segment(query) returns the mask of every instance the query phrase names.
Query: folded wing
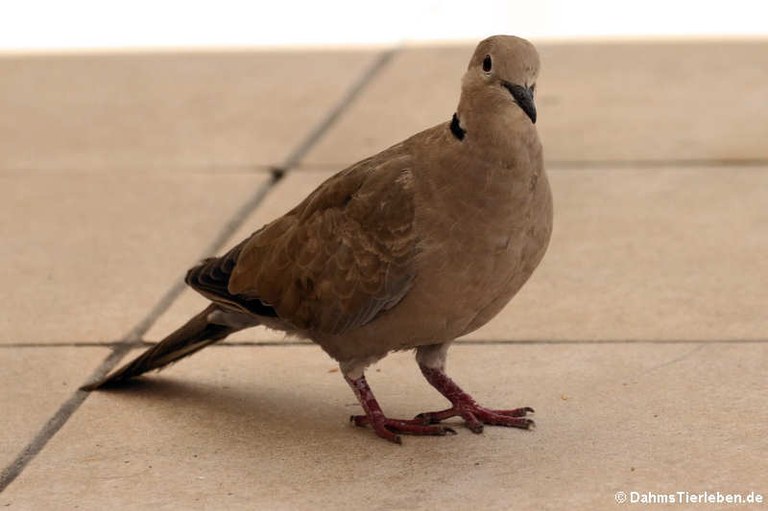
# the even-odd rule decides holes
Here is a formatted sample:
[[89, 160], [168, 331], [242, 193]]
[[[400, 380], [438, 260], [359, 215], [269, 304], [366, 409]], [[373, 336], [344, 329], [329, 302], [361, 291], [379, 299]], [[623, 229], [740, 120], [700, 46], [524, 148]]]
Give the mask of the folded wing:
[[386, 152], [362, 162], [330, 178], [293, 210], [262, 228], [222, 257], [209, 259], [190, 271], [187, 283], [213, 301], [260, 316], [278, 317], [288, 328], [328, 334], [339, 334], [367, 323], [399, 302], [411, 287], [415, 275], [414, 262], [419, 246], [413, 230], [414, 217], [412, 179], [408, 157]]

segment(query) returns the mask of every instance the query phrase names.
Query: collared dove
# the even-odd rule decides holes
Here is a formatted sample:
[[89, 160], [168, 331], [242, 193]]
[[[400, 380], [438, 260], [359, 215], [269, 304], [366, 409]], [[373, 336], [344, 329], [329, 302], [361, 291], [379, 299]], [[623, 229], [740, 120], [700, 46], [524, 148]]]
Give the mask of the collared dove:
[[[481, 406], [445, 374], [447, 348], [454, 339], [479, 328], [495, 316], [527, 281], [545, 253], [552, 231], [552, 199], [542, 162], [542, 149], [535, 127], [534, 91], [540, 62], [534, 45], [519, 37], [497, 35], [479, 42], [463, 77], [460, 101], [452, 119], [421, 132], [332, 176], [290, 212], [259, 229], [221, 257], [208, 258], [187, 272], [186, 283], [213, 302], [176, 331], [107, 378], [84, 388], [89, 389], [115, 385], [145, 372], [175, 362], [243, 328], [261, 325], [313, 340], [336, 360], [365, 413], [350, 418], [357, 426], [371, 426], [378, 436], [400, 444], [400, 434], [441, 435], [455, 432], [440, 422], [458, 415], [472, 432], [481, 433], [484, 424], [529, 428], [531, 407], [495, 411]], [[402, 420], [386, 417], [366, 381], [363, 370], [393, 350], [415, 349], [418, 364], [427, 381], [452, 403], [450, 408]]]

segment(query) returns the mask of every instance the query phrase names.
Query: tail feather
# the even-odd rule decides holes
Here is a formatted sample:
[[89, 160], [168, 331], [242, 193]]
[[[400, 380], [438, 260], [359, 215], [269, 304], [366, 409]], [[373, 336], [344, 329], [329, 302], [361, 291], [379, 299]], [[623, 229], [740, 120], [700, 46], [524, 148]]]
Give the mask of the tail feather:
[[91, 391], [99, 388], [117, 386], [130, 379], [152, 370], [159, 369], [190, 355], [226, 337], [230, 334], [240, 329], [234, 326], [217, 324], [209, 322], [208, 316], [219, 309], [216, 305], [212, 304], [157, 344], [148, 349], [135, 359], [103, 379], [91, 384], [81, 387], [82, 390]]

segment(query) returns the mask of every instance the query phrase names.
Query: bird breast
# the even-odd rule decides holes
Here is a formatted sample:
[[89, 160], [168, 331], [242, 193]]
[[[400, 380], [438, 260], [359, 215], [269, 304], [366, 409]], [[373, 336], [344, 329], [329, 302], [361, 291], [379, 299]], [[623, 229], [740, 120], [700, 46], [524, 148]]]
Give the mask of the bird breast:
[[421, 242], [418, 275], [412, 294], [421, 300], [422, 305], [432, 310], [423, 318], [438, 318], [443, 336], [460, 336], [478, 328], [497, 314], [526, 282], [542, 259], [550, 238], [552, 227], [552, 203], [548, 180], [539, 164], [508, 168], [478, 169], [482, 172], [454, 190], [443, 189], [444, 197], [432, 197], [433, 200], [452, 202], [451, 208], [424, 208], [416, 212], [418, 232], [429, 233]]

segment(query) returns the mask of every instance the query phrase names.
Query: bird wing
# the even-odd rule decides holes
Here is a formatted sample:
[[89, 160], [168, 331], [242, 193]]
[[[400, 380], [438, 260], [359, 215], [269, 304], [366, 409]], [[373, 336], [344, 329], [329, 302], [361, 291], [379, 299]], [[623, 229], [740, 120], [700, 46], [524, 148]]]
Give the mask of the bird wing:
[[221, 257], [214, 257], [205, 259], [199, 264], [188, 271], [185, 281], [188, 285], [209, 299], [228, 308], [234, 308], [247, 313], [270, 317], [277, 317], [275, 309], [256, 298], [251, 298], [235, 295], [229, 292], [229, 283], [232, 271], [235, 267], [243, 247], [249, 239], [248, 238], [234, 247]]
[[363, 161], [328, 179], [294, 209], [265, 226], [221, 258], [209, 259], [190, 271], [187, 282], [209, 298], [258, 314], [276, 316], [293, 328], [328, 334], [338, 334], [365, 324], [400, 301], [410, 288], [415, 277], [414, 260], [418, 250], [413, 226], [414, 216], [412, 180], [408, 156], [389, 151]]

